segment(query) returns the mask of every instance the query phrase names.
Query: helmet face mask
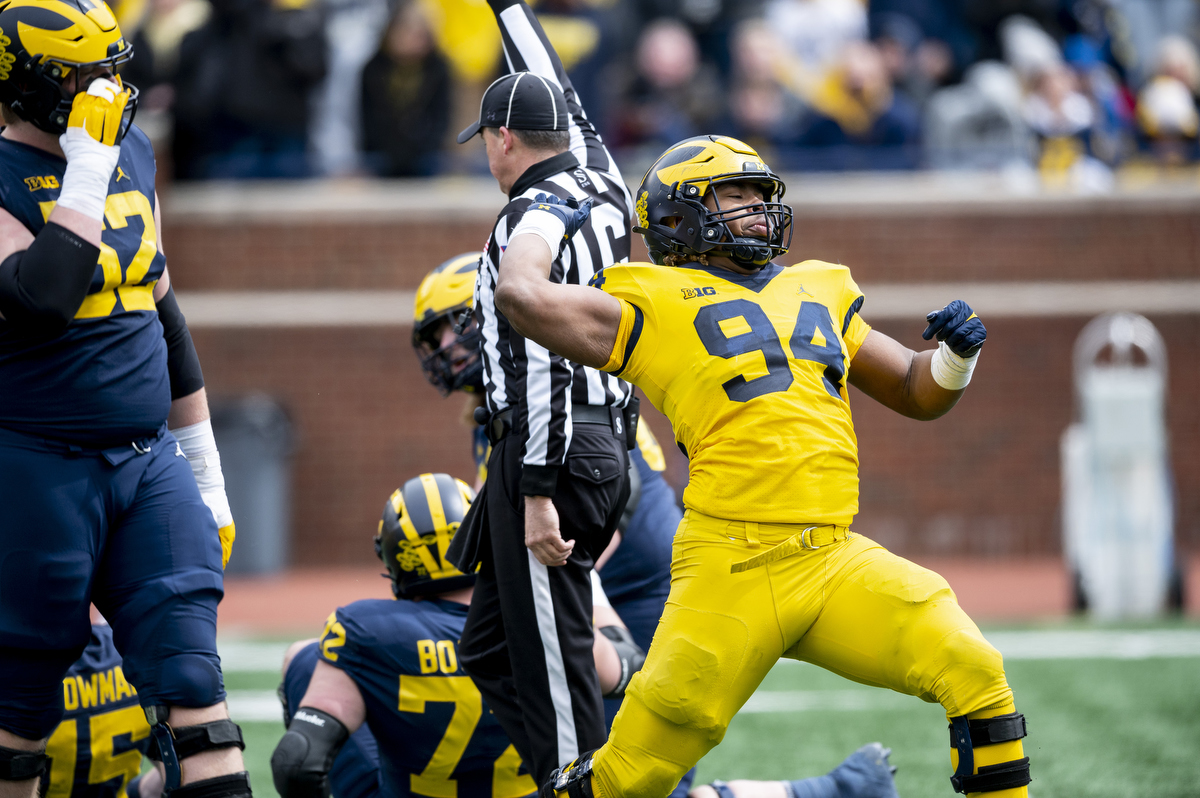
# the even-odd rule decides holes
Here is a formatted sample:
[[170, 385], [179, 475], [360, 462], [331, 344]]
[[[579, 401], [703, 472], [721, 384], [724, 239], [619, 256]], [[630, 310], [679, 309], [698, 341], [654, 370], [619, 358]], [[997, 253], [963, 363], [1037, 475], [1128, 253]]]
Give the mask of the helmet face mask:
[[424, 595], [447, 592], [473, 586], [476, 578], [474, 573], [464, 574], [445, 559], [447, 550], [475, 496], [474, 491], [462, 481], [443, 473], [436, 474], [426, 473], [409, 480], [391, 495], [384, 509], [374, 541], [376, 554], [384, 563], [392, 583], [393, 594], [398, 598], [410, 599]]
[[[753, 270], [762, 268], [774, 258], [786, 253], [790, 247], [792, 230], [792, 209], [781, 201], [786, 187], [750, 146], [729, 137], [702, 136], [680, 142], [667, 150], [648, 171], [638, 191], [635, 207], [639, 223], [633, 230], [642, 233], [653, 261], [661, 265], [669, 255], [686, 256], [713, 255], [727, 257], [741, 267]], [[751, 183], [763, 187], [763, 201], [723, 210], [714, 190], [722, 183]], [[755, 216], [764, 216], [768, 232], [766, 239], [736, 235], [728, 223]], [[711, 194], [715, 208], [708, 208], [703, 199]]]
[[[65, 133], [74, 97], [89, 85], [78, 78], [90, 72], [92, 80], [108, 71], [120, 85], [116, 69], [133, 57], [133, 46], [122, 37], [114, 16], [104, 3], [90, 0], [4, 0], [0, 5], [0, 101], [8, 105], [17, 116], [44, 131], [56, 135]], [[121, 85], [130, 91], [118, 142], [133, 122], [139, 93], [133, 85]], [[75, 85], [69, 91], [68, 80]]]
[[[444, 262], [424, 278], [416, 294], [412, 342], [427, 380], [444, 395], [459, 390], [470, 393], [481, 393], [484, 387], [482, 358], [479, 354], [482, 338], [472, 314], [475, 282], [478, 270], [480, 256], [478, 252], [459, 255]], [[447, 323], [455, 330], [455, 338], [447, 343], [443, 343]]]

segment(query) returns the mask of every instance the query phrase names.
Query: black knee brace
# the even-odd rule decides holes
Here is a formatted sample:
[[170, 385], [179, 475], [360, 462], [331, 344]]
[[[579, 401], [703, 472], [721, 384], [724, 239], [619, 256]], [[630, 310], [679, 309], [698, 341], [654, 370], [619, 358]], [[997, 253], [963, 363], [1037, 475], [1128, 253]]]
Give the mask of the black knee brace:
[[[180, 761], [205, 751], [234, 747], [244, 750], [245, 746], [240, 727], [231, 720], [227, 719], [177, 728], [171, 727], [167, 722], [168, 708], [164, 706], [143, 707], [151, 730], [151, 739], [147, 755], [151, 760], [163, 762], [164, 768], [164, 793], [171, 793], [180, 788], [181, 776]], [[246, 784], [247, 795], [249, 790], [247, 777]]]
[[0, 746], [0, 781], [23, 781], [39, 777], [48, 769], [50, 759], [44, 752], [24, 751]]
[[539, 798], [556, 798], [559, 793], [565, 792], [569, 798], [595, 798], [591, 786], [591, 777], [593, 757], [598, 749], [594, 749], [583, 754], [567, 765], [554, 771], [547, 783], [541, 786], [539, 793]]
[[328, 798], [330, 794], [328, 774], [339, 751], [349, 737], [349, 731], [337, 718], [323, 711], [303, 705], [296, 711], [286, 733], [280, 740], [270, 759], [274, 785], [282, 798]]
[[646, 659], [646, 652], [637, 645], [628, 629], [619, 625], [599, 627], [599, 632], [612, 642], [619, 659], [621, 667], [621, 674], [617, 685], [609, 692], [604, 694], [603, 698], [616, 698], [623, 697], [625, 690], [633, 676], [642, 667]]
[[198, 781], [177, 788], [170, 793], [170, 798], [253, 798], [248, 775], [246, 771], [236, 773]]
[[982, 767], [975, 774], [973, 748], [1018, 740], [1026, 737], [1026, 725], [1024, 716], [1018, 712], [984, 719], [970, 720], [963, 716], [953, 718], [950, 725], [951, 746], [957, 749], [959, 758], [956, 772], [951, 778], [952, 787], [959, 793], [992, 792], [1024, 786], [1030, 783], [1029, 757]]

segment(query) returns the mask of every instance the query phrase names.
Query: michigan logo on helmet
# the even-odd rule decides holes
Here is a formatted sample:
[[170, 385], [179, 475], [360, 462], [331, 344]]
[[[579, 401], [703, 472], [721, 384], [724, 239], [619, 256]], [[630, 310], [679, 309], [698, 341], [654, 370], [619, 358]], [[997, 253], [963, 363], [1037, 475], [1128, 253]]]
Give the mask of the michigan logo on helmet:
[[[0, 103], [6, 104], [16, 115], [43, 130], [57, 135], [65, 132], [75, 94], [85, 91], [90, 80], [111, 73], [133, 56], [133, 48], [123, 37], [115, 17], [107, 5], [97, 0], [0, 0]], [[125, 85], [130, 90], [121, 137], [132, 122], [138, 95], [136, 87]]]
[[[458, 255], [439, 265], [424, 278], [416, 293], [414, 313], [413, 344], [427, 379], [445, 395], [455, 390], [477, 393], [483, 391], [483, 365], [479, 353], [481, 338], [477, 325], [469, 312], [473, 305], [474, 288], [481, 254], [476, 252]], [[455, 333], [453, 339], [447, 336], [450, 329]]]
[[[700, 136], [684, 140], [667, 149], [649, 169], [638, 190], [635, 206], [638, 224], [634, 231], [642, 234], [653, 261], [662, 265], [669, 255], [681, 256], [716, 255], [727, 257], [744, 268], [759, 269], [789, 249], [792, 231], [792, 209], [781, 202], [786, 186], [752, 148], [741, 141], [723, 136]], [[712, 209], [704, 203], [715, 185], [728, 182], [748, 182], [761, 186], [764, 202], [733, 209], [722, 209], [714, 194]], [[765, 214], [768, 233], [766, 239], [734, 235], [728, 222]]]
[[464, 574], [445, 559], [447, 549], [475, 497], [474, 491], [464, 482], [443, 473], [425, 473], [408, 481], [388, 498], [374, 541], [376, 553], [386, 565], [395, 597], [406, 598], [461, 589], [475, 584], [475, 574]]

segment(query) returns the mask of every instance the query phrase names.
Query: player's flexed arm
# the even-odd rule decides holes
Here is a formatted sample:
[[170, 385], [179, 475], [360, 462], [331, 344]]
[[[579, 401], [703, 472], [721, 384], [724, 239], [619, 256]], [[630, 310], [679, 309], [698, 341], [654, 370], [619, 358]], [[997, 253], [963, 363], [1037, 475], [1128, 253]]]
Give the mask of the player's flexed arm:
[[916, 352], [874, 329], [869, 333], [852, 360], [848, 378], [851, 383], [877, 401], [903, 415], [920, 420], [932, 420], [948, 412], [957, 402], [969, 382], [982, 345], [986, 337], [986, 329], [965, 302], [956, 299], [941, 310], [927, 314], [928, 326], [922, 336], [927, 340], [936, 336], [939, 342], [938, 349]]

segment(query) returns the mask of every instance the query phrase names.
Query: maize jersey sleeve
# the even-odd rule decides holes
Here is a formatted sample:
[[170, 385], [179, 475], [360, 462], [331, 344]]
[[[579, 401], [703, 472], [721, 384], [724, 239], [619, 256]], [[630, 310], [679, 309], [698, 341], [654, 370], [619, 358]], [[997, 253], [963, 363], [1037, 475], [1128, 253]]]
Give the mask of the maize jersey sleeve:
[[761, 522], [850, 524], [858, 508], [858, 456], [846, 380], [850, 362], [871, 329], [859, 316], [864, 296], [844, 266], [808, 260], [791, 268], [772, 264], [751, 276], [697, 264], [673, 268], [642, 264], [616, 265], [603, 270], [591, 284], [622, 301], [622, 319], [613, 352], [605, 369], [640, 386], [650, 401], [671, 420], [677, 444], [689, 458], [689, 483], [683, 497], [685, 506], [715, 517]]

